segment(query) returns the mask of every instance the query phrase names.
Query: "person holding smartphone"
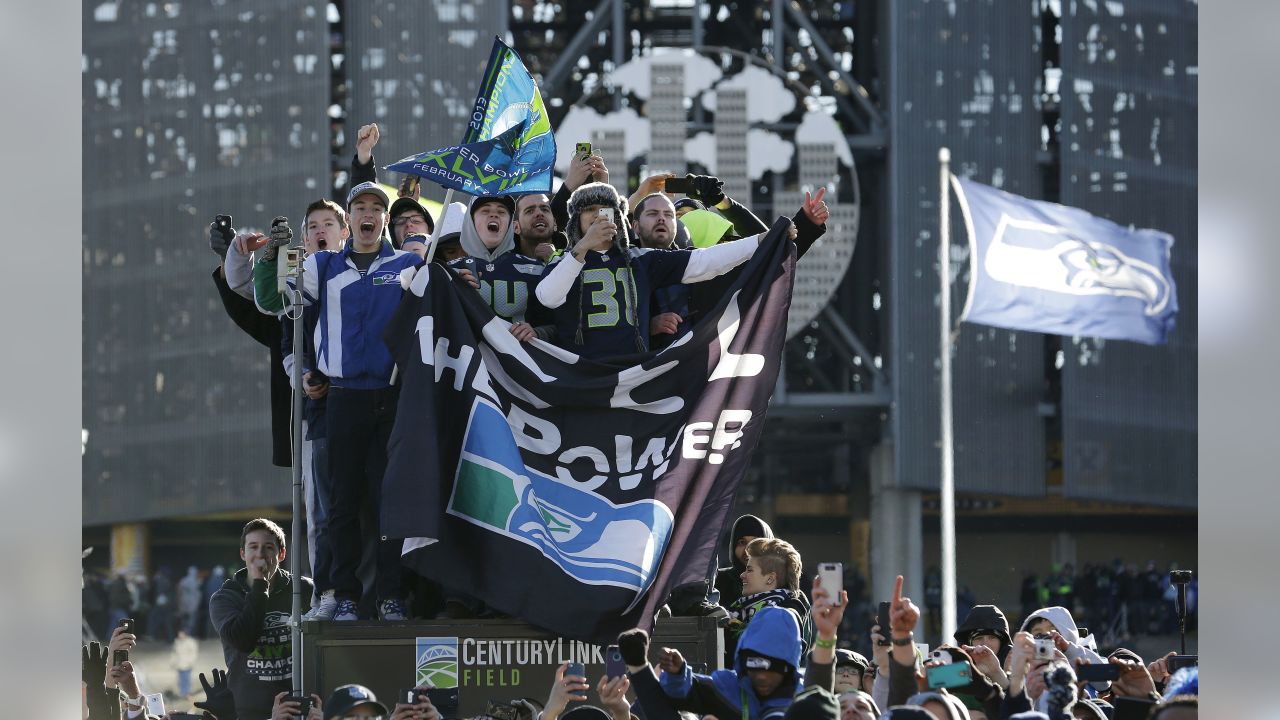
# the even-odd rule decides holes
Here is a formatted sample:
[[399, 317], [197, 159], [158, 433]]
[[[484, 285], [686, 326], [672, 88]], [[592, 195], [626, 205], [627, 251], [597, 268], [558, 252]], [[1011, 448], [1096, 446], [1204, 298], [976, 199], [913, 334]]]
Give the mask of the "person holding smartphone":
[[[717, 276], [747, 261], [760, 245], [760, 235], [700, 250], [658, 251], [633, 247], [628, 227], [625, 201], [611, 185], [596, 182], [580, 186], [569, 198], [568, 251], [549, 264], [535, 287], [535, 298], [554, 314], [558, 345], [584, 357], [598, 359], [647, 351], [651, 294], [654, 289], [680, 283], [697, 283]], [[662, 215], [659, 221], [674, 229], [675, 215], [670, 200], [664, 197], [654, 202], [653, 211]]]

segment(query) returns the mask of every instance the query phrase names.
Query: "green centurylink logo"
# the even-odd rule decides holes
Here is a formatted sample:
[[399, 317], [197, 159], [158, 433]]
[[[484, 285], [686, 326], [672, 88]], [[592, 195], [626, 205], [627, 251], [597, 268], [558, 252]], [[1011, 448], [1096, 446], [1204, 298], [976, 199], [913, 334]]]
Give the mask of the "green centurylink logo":
[[416, 682], [419, 687], [431, 687], [443, 689], [458, 688], [458, 637], [417, 637], [416, 642]]

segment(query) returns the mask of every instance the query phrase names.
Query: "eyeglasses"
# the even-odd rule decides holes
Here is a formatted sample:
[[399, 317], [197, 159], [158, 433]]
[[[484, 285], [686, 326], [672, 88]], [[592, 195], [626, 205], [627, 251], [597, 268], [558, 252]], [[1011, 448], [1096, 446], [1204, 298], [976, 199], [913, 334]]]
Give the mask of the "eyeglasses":
[[415, 214], [405, 215], [396, 218], [392, 223], [393, 226], [399, 227], [411, 224], [417, 224], [426, 225], [425, 219], [420, 216]]

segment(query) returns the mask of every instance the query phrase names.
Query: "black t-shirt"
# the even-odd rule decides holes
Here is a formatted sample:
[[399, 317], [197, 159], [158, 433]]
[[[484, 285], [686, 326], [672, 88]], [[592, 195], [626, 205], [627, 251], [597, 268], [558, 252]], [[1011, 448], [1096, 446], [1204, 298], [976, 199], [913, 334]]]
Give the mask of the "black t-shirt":
[[379, 251], [374, 251], [365, 253], [353, 251], [349, 254], [361, 276], [364, 276], [372, 264], [379, 255]]

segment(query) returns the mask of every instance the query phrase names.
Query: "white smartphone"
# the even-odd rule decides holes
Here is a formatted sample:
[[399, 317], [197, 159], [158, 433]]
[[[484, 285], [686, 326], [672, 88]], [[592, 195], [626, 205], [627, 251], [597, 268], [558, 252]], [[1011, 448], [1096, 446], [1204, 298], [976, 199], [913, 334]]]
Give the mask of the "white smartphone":
[[598, 212], [599, 217], [604, 218], [610, 221], [610, 222], [614, 222], [614, 208], [601, 208]]
[[828, 562], [817, 564], [817, 574], [821, 581], [821, 586], [829, 595], [831, 604], [835, 606], [841, 606], [840, 596], [843, 589], [843, 565], [839, 562]]
[[157, 692], [157, 693], [144, 694], [144, 698], [147, 714], [162, 718], [166, 713], [163, 697], [163, 693]]

